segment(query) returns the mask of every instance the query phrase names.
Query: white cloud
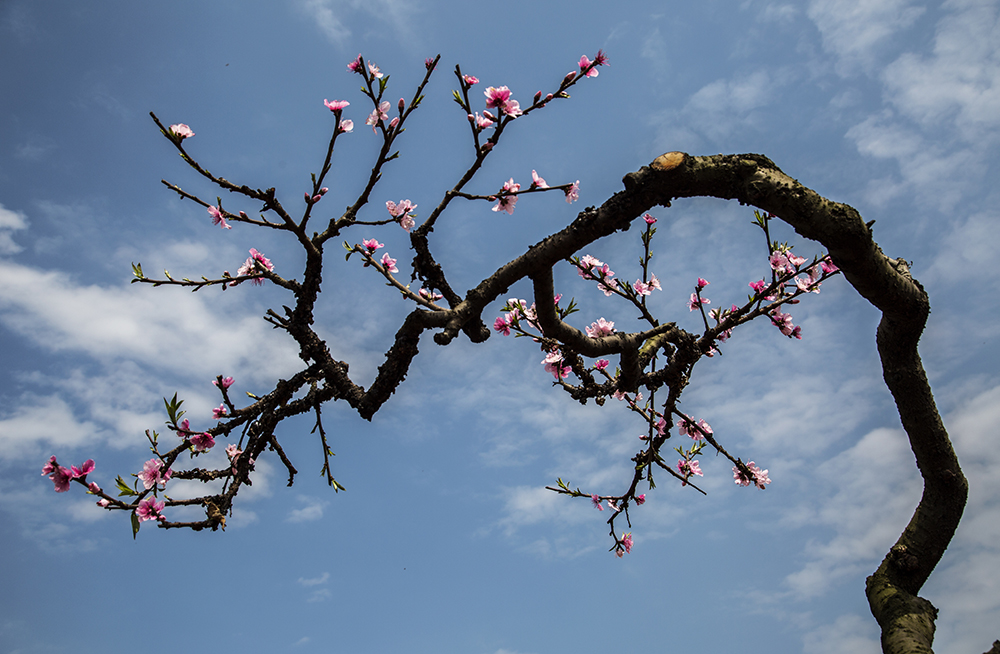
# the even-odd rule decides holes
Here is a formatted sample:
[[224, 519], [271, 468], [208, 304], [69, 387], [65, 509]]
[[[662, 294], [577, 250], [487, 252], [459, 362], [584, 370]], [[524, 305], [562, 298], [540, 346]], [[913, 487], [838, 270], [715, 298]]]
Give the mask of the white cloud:
[[378, 21], [380, 28], [387, 26], [396, 39], [413, 40], [417, 33], [413, 26], [414, 17], [420, 10], [418, 3], [414, 3], [403, 0], [301, 0], [300, 5], [303, 11], [315, 21], [317, 26], [331, 42], [342, 45], [354, 34], [348, 25], [351, 19], [360, 12], [365, 12], [359, 19], [368, 22], [374, 19]]
[[299, 496], [298, 501], [306, 506], [290, 511], [287, 521], [295, 523], [320, 520], [323, 516], [323, 509], [329, 503], [311, 497]]
[[297, 581], [298, 584], [308, 587], [324, 584], [329, 580], [330, 576], [329, 572], [324, 572], [319, 577], [311, 578], [304, 578], [300, 577]]
[[9, 210], [0, 203], [0, 254], [13, 254], [22, 251], [23, 247], [19, 246], [13, 241], [11, 232], [25, 229], [28, 225], [26, 217], [23, 213]]
[[877, 623], [869, 616], [864, 617], [853, 614], [839, 616], [834, 622], [808, 631], [803, 638], [803, 654], [876, 654], [881, 651], [879, 633]]
[[877, 63], [879, 54], [895, 35], [911, 26], [924, 12], [925, 8], [914, 6], [910, 0], [812, 0], [807, 11], [809, 18], [814, 21], [821, 34], [824, 48], [838, 58], [837, 68], [843, 75], [856, 70], [871, 70]]

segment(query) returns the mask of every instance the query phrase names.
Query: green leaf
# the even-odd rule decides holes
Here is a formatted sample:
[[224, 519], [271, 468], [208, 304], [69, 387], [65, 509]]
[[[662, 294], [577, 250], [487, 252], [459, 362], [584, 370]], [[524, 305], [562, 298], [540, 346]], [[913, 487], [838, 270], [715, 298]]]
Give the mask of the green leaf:
[[132, 488], [128, 486], [121, 476], [119, 475], [116, 480], [116, 485], [119, 491], [119, 497], [126, 496], [133, 496], [137, 494]]
[[453, 90], [453, 98], [458, 104], [464, 108], [465, 108], [465, 105], [464, 101], [461, 96], [457, 90]]
[[133, 534], [133, 539], [135, 540], [140, 528], [140, 522], [134, 510], [131, 514], [131, 523]]

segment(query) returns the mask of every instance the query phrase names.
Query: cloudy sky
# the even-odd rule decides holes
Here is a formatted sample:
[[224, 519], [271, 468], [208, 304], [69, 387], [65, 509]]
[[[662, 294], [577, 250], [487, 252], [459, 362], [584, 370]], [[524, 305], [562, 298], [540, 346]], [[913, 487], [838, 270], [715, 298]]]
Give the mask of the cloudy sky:
[[[951, 547], [922, 593], [941, 609], [936, 649], [949, 653], [984, 652], [1000, 631], [1000, 449], [994, 445], [1000, 411], [997, 310], [999, 229], [1000, 29], [997, 0], [875, 0], [511, 3], [378, 0], [48, 3], [0, 2], [0, 118], [0, 367], [0, 653], [172, 651], [179, 642], [192, 651], [531, 654], [603, 651], [877, 652], [879, 635], [864, 598], [864, 582], [908, 520], [920, 494], [920, 481], [880, 371], [873, 338], [878, 315], [839, 277], [792, 311], [805, 337], [793, 342], [765, 323], [738, 330], [721, 357], [699, 363], [683, 407], [708, 420], [728, 450], [771, 471], [766, 492], [736, 487], [724, 460], [704, 456], [706, 497], [664, 481], [632, 515], [635, 549], [621, 560], [608, 552], [607, 513], [543, 490], [559, 476], [591, 492], [616, 495], [626, 489], [642, 425], [618, 403], [582, 407], [552, 388], [534, 344], [508, 338], [438, 347], [428, 337], [405, 384], [370, 424], [335, 403], [325, 413], [341, 494], [322, 484], [320, 447], [307, 419], [284, 425], [278, 435], [302, 474], [286, 489], [280, 465], [263, 457], [224, 534], [143, 529], [133, 542], [127, 517], [100, 511], [80, 488], [58, 496], [39, 471], [53, 453], [66, 465], [93, 457], [101, 486], [138, 471], [149, 455], [143, 432], [164, 425], [162, 397], [178, 392], [194, 423], [210, 424], [216, 374], [236, 377], [235, 395], [261, 391], [297, 367], [296, 351], [260, 317], [289, 298], [273, 286], [190, 292], [129, 284], [132, 264], [191, 278], [236, 269], [254, 246], [273, 260], [278, 273], [296, 277], [302, 258], [288, 239], [243, 225], [220, 231], [200, 206], [181, 201], [159, 183], [164, 178], [210, 200], [219, 193], [187, 169], [147, 116], [193, 127], [187, 150], [214, 173], [256, 188], [273, 187], [293, 207], [322, 162], [333, 121], [322, 100], [348, 99], [355, 130], [338, 141], [329, 193], [318, 207], [335, 214], [356, 197], [380, 143], [362, 123], [369, 110], [346, 64], [360, 52], [391, 76], [387, 97], [411, 97], [427, 56], [443, 58], [363, 219], [384, 219], [383, 202], [410, 198], [424, 217], [472, 161], [466, 118], [450, 99], [455, 63], [490, 86], [508, 85], [524, 105], [602, 47], [611, 62], [563, 101], [513, 123], [471, 189], [491, 193], [510, 177], [526, 185], [534, 168], [552, 184], [581, 181], [577, 205], [551, 194], [523, 197], [510, 217], [481, 202], [453, 203], [431, 240], [454, 285], [466, 289], [535, 242], [622, 188], [620, 178], [666, 152], [761, 153], [819, 193], [860, 209], [887, 255], [906, 259], [931, 296], [932, 312], [920, 351], [971, 486], [965, 518]], [[739, 302], [767, 269], [763, 241], [746, 207], [702, 199], [659, 210], [652, 268], [664, 285], [650, 301], [659, 319], [698, 329], [684, 302], [700, 275], [715, 306]], [[368, 385], [408, 305], [368, 270], [333, 253], [317, 322], [323, 335], [360, 384]], [[581, 282], [569, 268], [556, 271], [557, 289], [578, 299], [580, 328], [601, 316], [634, 328], [634, 313]], [[633, 229], [588, 249], [628, 280], [638, 276], [639, 235]], [[405, 233], [392, 225], [345, 235], [354, 242], [376, 236], [401, 263], [407, 261]], [[773, 235], [809, 258], [820, 249], [780, 226]]]

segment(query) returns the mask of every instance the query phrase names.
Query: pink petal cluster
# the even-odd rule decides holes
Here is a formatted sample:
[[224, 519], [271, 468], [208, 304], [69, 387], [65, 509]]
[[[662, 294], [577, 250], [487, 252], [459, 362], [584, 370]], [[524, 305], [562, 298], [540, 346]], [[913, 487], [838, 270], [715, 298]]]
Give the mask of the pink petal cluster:
[[591, 497], [592, 505], [600, 511], [604, 511], [600, 498], [595, 493]]
[[516, 117], [522, 113], [519, 107], [519, 102], [511, 98], [511, 92], [507, 86], [503, 86], [498, 88], [492, 87], [488, 87], [484, 93], [487, 99], [486, 106], [490, 108], [497, 108], [505, 114]]
[[170, 126], [169, 131], [176, 141], [181, 141], [186, 138], [193, 137], [195, 134], [187, 124], [175, 124]]
[[170, 478], [172, 474], [172, 470], [168, 468], [165, 472], [162, 471], [163, 463], [159, 458], [153, 458], [146, 462], [142, 471], [137, 476], [142, 481], [144, 488], [148, 490], [158, 486], [163, 487]]
[[486, 111], [484, 116], [480, 116], [478, 112], [474, 114], [468, 114], [469, 121], [474, 122], [478, 132], [495, 124], [494, 123], [494, 117]]
[[545, 371], [553, 374], [557, 381], [566, 378], [570, 372], [570, 367], [563, 364], [563, 356], [558, 350], [548, 353], [541, 363], [545, 366]]
[[[772, 483], [768, 476], [768, 470], [762, 470], [751, 461], [745, 465], [753, 475], [753, 483], [762, 490], [766, 490], [766, 485]], [[749, 486], [751, 481], [738, 467], [734, 466], [733, 469], [734, 481], [737, 485], [744, 486]]]
[[[249, 276], [256, 272], [261, 268], [265, 269], [268, 271], [273, 271], [274, 267], [272, 263], [261, 253], [252, 247], [249, 251], [250, 256], [239, 269], [237, 273], [238, 277]], [[253, 285], [262, 285], [264, 280], [263, 277], [255, 277], [250, 280]]]
[[661, 284], [655, 274], [652, 274], [649, 282], [645, 283], [637, 279], [633, 287], [639, 296], [651, 295], [652, 290], [662, 290]]
[[374, 134], [376, 127], [382, 120], [388, 119], [388, 112], [391, 106], [390, 101], [382, 101], [379, 106], [375, 108], [365, 121], [365, 124], [371, 126]]
[[[233, 385], [234, 381], [233, 377], [225, 377], [222, 379], [221, 388], [223, 389], [227, 389]], [[216, 379], [212, 383], [218, 387], [220, 382]]]
[[510, 336], [510, 328], [513, 323], [513, 319], [511, 318], [511, 314], [505, 314], [507, 315], [497, 317], [493, 327], [495, 331], [505, 336]]
[[212, 410], [213, 414], [213, 419], [218, 420], [227, 415], [228, 413], [227, 407], [223, 404], [220, 404], [220, 406]]
[[[499, 195], [497, 204], [492, 209], [494, 212], [505, 211], [512, 216], [518, 198], [516, 194], [511, 195]], [[503, 184], [502, 192], [515, 193], [520, 190], [520, 184], [514, 182], [513, 178]]]
[[687, 303], [690, 311], [694, 311], [702, 305], [710, 304], [710, 300], [706, 298], [699, 298], [696, 293], [692, 293], [690, 296], [689, 302]]
[[567, 203], [571, 203], [578, 200], [579, 194], [579, 180], [578, 180], [568, 187], [565, 191], [565, 198]]
[[207, 432], [206, 432], [193, 436], [190, 440], [196, 451], [202, 452], [210, 450], [215, 444], [214, 436]]
[[397, 273], [399, 272], [396, 266], [396, 259], [391, 258], [388, 253], [384, 253], [382, 257], [380, 262], [387, 272], [392, 273]]
[[384, 244], [380, 243], [375, 239], [363, 239], [362, 244], [367, 250], [369, 254], [373, 254], [377, 249], [384, 247]]
[[213, 225], [219, 225], [225, 229], [231, 229], [231, 226], [226, 222], [223, 214], [220, 209], [215, 206], [210, 206], [206, 209], [212, 218]]
[[643, 216], [645, 222], [649, 225], [653, 225], [657, 222], [656, 218], [647, 213]]
[[682, 419], [676, 423], [680, 435], [686, 435], [695, 440], [703, 439], [705, 434], [711, 435], [715, 434], [709, 424], [704, 419], [699, 419], [695, 424]]
[[595, 364], [595, 368], [602, 371], [607, 368], [610, 362], [605, 359], [599, 359]]
[[593, 322], [590, 326], [585, 328], [587, 336], [593, 338], [598, 338], [610, 335], [615, 332], [613, 321], [607, 321], [602, 317], [597, 321]]
[[354, 125], [353, 121], [349, 119], [346, 119], [341, 121], [338, 128], [339, 132], [344, 133], [352, 132]]
[[362, 70], [362, 58], [360, 53], [356, 59], [350, 62], [347, 67], [348, 71], [355, 72], [361, 74]]
[[418, 205], [411, 203], [410, 199], [406, 199], [397, 204], [391, 201], [386, 201], [386, 207], [391, 216], [398, 219], [400, 225], [404, 230], [409, 231], [415, 224], [414, 216], [412, 212]]
[[539, 188], [543, 189], [548, 188], [548, 185], [544, 179], [539, 176], [535, 170], [532, 170], [532, 183], [530, 188]]
[[419, 289], [418, 294], [423, 298], [430, 301], [435, 301], [443, 298], [443, 295], [441, 293], [429, 291], [427, 288], [423, 287]]
[[641, 506], [642, 505], [646, 502], [645, 494], [642, 494], [635, 497], [636, 504]]
[[158, 502], [153, 495], [140, 502], [135, 511], [136, 516], [140, 522], [151, 520], [165, 521], [166, 518], [160, 514], [165, 505], [163, 501]]
[[696, 460], [691, 460], [679, 459], [677, 465], [678, 471], [686, 478], [692, 475], [703, 476], [703, 472], [701, 471], [699, 462]]
[[633, 547], [634, 543], [633, 538], [631, 532], [623, 533], [621, 540], [621, 545], [624, 549], [624, 551], [620, 548], [616, 548], [616, 556], [620, 558], [622, 557], [624, 553], [630, 553]]
[[802, 339], [800, 326], [795, 326], [792, 322], [792, 315], [781, 312], [777, 307], [769, 314], [773, 324], [785, 335], [791, 338]]
[[341, 112], [345, 108], [351, 104], [348, 101], [338, 100], [331, 101], [324, 99], [324, 105], [332, 112], [337, 113]]
[[473, 76], [469, 75], [463, 75], [463, 80], [467, 86], [471, 86], [479, 83], [479, 79]]

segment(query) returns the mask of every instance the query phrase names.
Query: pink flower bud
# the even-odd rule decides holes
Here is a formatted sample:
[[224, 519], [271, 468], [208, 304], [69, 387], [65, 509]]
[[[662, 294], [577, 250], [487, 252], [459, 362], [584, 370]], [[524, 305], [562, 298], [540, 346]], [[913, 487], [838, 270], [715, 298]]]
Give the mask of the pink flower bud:
[[316, 203], [320, 200], [322, 196], [321, 194], [317, 194], [311, 198], [312, 203]]
[[548, 93], [545, 98], [545, 102], [547, 102], [551, 101], [554, 96], [552, 95], [554, 94]]
[[561, 83], [564, 85], [568, 84], [574, 80], [577, 74], [575, 71], [572, 71], [566, 75]]
[[244, 219], [248, 219], [248, 215], [243, 211], [240, 211], [239, 213], [240, 217]]
[[319, 191], [319, 193], [321, 196], [326, 194], [329, 190], [329, 188], [327, 187], [322, 187]]
[[401, 114], [403, 112], [405, 107], [405, 103], [404, 98], [400, 98], [397, 105], [398, 109], [398, 110]]
[[541, 97], [541, 91], [536, 92], [536, 93], [533, 98], [533, 103], [536, 104], [538, 103]]
[[389, 127], [391, 129], [395, 128], [398, 124], [399, 122], [399, 118], [398, 116], [393, 118], [390, 122]]

